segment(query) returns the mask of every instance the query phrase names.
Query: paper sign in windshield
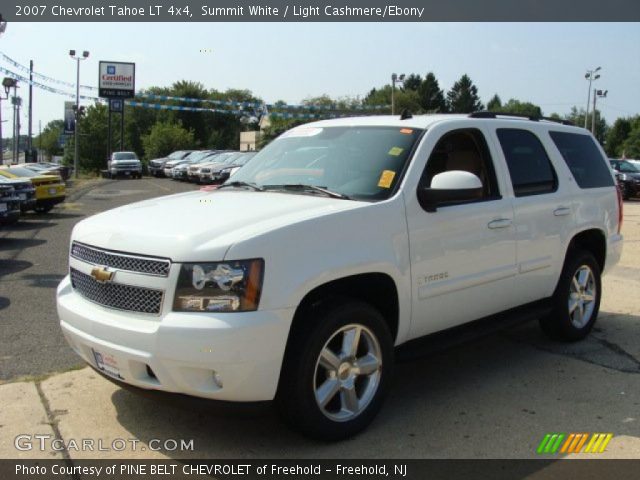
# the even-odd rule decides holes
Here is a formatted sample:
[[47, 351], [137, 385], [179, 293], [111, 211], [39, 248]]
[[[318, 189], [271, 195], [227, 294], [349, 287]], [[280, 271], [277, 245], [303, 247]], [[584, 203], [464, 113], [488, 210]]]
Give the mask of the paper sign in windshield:
[[395, 177], [396, 172], [394, 171], [388, 170], [384, 170], [381, 175], [378, 184], [379, 187], [384, 188], [390, 188], [392, 184]]

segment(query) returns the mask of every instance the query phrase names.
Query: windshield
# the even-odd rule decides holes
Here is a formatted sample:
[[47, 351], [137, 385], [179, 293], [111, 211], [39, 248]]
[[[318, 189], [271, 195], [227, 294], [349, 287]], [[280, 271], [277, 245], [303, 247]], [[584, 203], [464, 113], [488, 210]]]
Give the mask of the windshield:
[[185, 151], [177, 151], [172, 153], [166, 158], [173, 159], [181, 159], [188, 153]]
[[627, 173], [640, 173], [640, 171], [636, 166], [631, 163], [627, 161], [620, 161], [622, 162], [618, 162], [618, 169], [620, 172]]
[[32, 177], [36, 176], [41, 175], [41, 173], [22, 167], [10, 167], [8, 171], [13, 174], [22, 177]]
[[234, 175], [233, 181], [251, 183], [267, 188], [290, 185], [308, 185], [324, 188], [351, 198], [366, 200], [380, 200], [388, 198], [396, 185], [412, 150], [421, 133], [419, 129], [394, 127], [300, 127], [284, 133], [256, 155], [250, 162]]
[[113, 153], [113, 160], [137, 160], [137, 155], [133, 152], [117, 152]]
[[206, 150], [208, 151], [200, 151], [194, 152], [189, 155], [185, 158], [186, 161], [192, 163], [196, 163], [211, 154], [211, 151]]

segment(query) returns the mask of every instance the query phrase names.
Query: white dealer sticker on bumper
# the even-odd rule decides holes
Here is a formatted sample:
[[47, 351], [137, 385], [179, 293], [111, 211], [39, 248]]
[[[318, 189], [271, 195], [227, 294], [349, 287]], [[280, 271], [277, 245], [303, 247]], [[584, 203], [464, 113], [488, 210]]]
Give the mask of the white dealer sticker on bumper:
[[92, 349], [97, 368], [107, 374], [115, 378], [120, 379], [124, 379], [121, 375], [117, 360], [113, 355], [109, 354], [102, 353]]

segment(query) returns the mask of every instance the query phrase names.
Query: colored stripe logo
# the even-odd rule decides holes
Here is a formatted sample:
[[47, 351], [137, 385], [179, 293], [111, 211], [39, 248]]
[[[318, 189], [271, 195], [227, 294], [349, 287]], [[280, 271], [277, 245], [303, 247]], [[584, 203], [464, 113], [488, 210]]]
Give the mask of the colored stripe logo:
[[539, 454], [554, 454], [559, 453], [563, 454], [584, 453], [603, 453], [610, 441], [613, 437], [613, 433], [548, 433], [543, 438], [536, 451]]

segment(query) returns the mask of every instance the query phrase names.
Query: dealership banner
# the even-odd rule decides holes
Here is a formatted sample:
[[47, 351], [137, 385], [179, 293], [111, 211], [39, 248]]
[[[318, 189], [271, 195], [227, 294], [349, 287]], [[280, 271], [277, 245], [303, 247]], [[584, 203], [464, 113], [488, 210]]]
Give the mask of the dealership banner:
[[416, 460], [362, 459], [281, 460], [261, 459], [227, 460], [88, 460], [61, 459], [57, 460], [0, 460], [0, 477], [4, 480], [27, 479], [80, 479], [133, 480], [162, 478], [168, 480], [218, 480], [237, 479], [251, 480], [314, 479], [318, 480], [357, 479], [420, 480], [469, 480], [478, 478], [501, 480], [513, 479], [550, 480], [579, 478], [584, 480], [613, 478], [617, 480], [638, 479], [637, 474], [640, 469], [640, 460], [594, 460], [572, 461], [528, 460]]
[[3, 4], [1, 13], [5, 21], [88, 22], [171, 22], [402, 22], [475, 21], [623, 21], [627, 22], [640, 21], [640, 2], [636, 0], [579, 0], [464, 0], [308, 0], [304, 3], [290, 0], [270, 0], [258, 2], [251, 0], [182, 0], [178, 2], [168, 2], [164, 0], [71, 0], [42, 0], [34, 3], [23, 0], [10, 0]]
[[69, 101], [64, 101], [64, 134], [74, 134], [75, 130], [75, 109], [74, 111], [75, 102]]

